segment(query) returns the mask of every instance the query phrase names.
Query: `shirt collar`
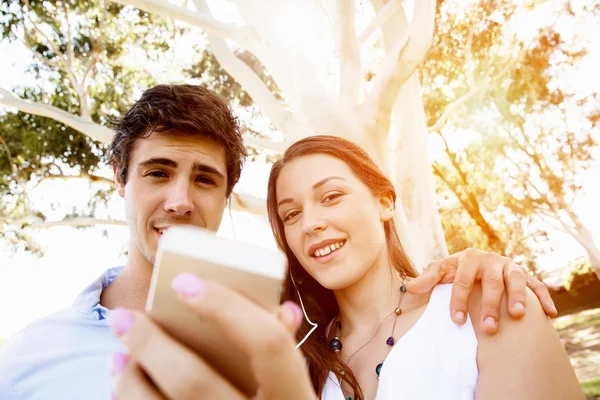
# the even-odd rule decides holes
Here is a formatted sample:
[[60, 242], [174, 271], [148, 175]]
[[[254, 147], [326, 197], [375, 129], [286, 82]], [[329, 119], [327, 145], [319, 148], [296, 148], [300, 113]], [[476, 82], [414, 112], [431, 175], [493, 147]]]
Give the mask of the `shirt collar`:
[[124, 269], [124, 266], [112, 267], [106, 271], [79, 294], [71, 306], [74, 310], [83, 314], [92, 314], [95, 318], [100, 320], [105, 319], [109, 312], [109, 310], [101, 305], [100, 304], [100, 298], [102, 291], [116, 279]]

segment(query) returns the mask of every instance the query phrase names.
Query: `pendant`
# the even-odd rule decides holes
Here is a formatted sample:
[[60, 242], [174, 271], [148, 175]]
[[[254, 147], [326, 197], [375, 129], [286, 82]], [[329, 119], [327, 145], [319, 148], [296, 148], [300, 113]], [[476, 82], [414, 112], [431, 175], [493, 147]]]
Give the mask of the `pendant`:
[[395, 342], [393, 337], [391, 336], [386, 340], [386, 344], [389, 346], [393, 346]]
[[377, 379], [379, 380], [380, 374], [383, 364], [383, 362], [382, 362], [378, 364], [376, 368]]

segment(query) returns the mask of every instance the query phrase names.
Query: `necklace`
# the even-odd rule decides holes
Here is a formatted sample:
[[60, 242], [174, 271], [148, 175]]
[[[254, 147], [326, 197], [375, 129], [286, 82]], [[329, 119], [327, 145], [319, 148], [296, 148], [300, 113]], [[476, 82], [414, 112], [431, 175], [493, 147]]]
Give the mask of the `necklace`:
[[[348, 365], [353, 357], [370, 343], [371, 343], [387, 319], [392, 315], [396, 315], [390, 335], [385, 342], [391, 351], [391, 348], [395, 345], [394, 333], [396, 324], [398, 317], [403, 313], [400, 305], [403, 295], [407, 291], [403, 281], [399, 291], [399, 298], [397, 306], [390, 314], [388, 314], [380, 324], [372, 337], [349, 357], [345, 364]], [[336, 329], [335, 337], [330, 341], [329, 345], [336, 354], [340, 353], [342, 349], [342, 342], [340, 339], [339, 334], [342, 328], [339, 315], [335, 323]], [[375, 370], [378, 380], [380, 375], [384, 360], [383, 360], [376, 366]], [[344, 370], [340, 370], [340, 375], [344, 376]], [[353, 400], [349, 395], [345, 400]]]

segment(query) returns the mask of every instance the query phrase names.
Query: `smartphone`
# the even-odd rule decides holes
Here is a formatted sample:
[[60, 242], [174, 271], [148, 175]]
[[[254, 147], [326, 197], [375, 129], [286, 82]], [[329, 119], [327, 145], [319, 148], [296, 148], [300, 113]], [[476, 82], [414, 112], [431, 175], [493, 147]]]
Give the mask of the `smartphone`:
[[216, 281], [237, 291], [258, 305], [271, 312], [276, 312], [280, 304], [280, 298], [287, 269], [287, 258], [283, 252], [221, 237], [205, 229], [189, 226], [175, 226], [165, 230], [159, 241], [146, 307], [146, 311], [167, 333], [198, 354], [218, 372], [230, 381], [246, 395], [253, 396], [256, 392], [257, 386], [251, 370], [248, 357], [222, 332], [216, 326], [200, 319], [184, 304], [178, 300], [177, 294], [171, 287], [171, 282], [176, 275], [186, 272], [194, 274], [205, 280]]

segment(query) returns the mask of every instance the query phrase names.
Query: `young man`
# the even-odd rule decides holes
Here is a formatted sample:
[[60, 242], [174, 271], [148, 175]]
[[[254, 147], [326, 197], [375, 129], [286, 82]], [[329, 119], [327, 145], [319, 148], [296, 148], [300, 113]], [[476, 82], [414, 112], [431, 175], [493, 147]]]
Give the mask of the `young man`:
[[[228, 199], [240, 176], [246, 153], [237, 122], [228, 105], [215, 93], [201, 86], [183, 85], [160, 85], [146, 91], [114, 127], [116, 133], [109, 152], [119, 195], [124, 198], [127, 222], [130, 232], [129, 254], [126, 266], [110, 269], [82, 292], [70, 307], [32, 323], [0, 348], [0, 399], [108, 399], [112, 388], [108, 364], [110, 355], [125, 349], [109, 330], [107, 318], [115, 307], [144, 310], [156, 248], [163, 231], [176, 224], [190, 224], [217, 231]], [[475, 278], [482, 278], [489, 302], [485, 312], [495, 320], [489, 331], [497, 329], [498, 308], [505, 287], [497, 282], [506, 281], [510, 304], [522, 304], [511, 309], [516, 317], [524, 315], [526, 276], [506, 258], [472, 250], [451, 257], [444, 262], [433, 263], [426, 274], [414, 281], [415, 288], [431, 286], [443, 279], [456, 279], [464, 284], [456, 287], [454, 316], [466, 315], [466, 301]], [[549, 297], [539, 282], [530, 281], [529, 285], [538, 284], [536, 291], [549, 314], [553, 314]]]

